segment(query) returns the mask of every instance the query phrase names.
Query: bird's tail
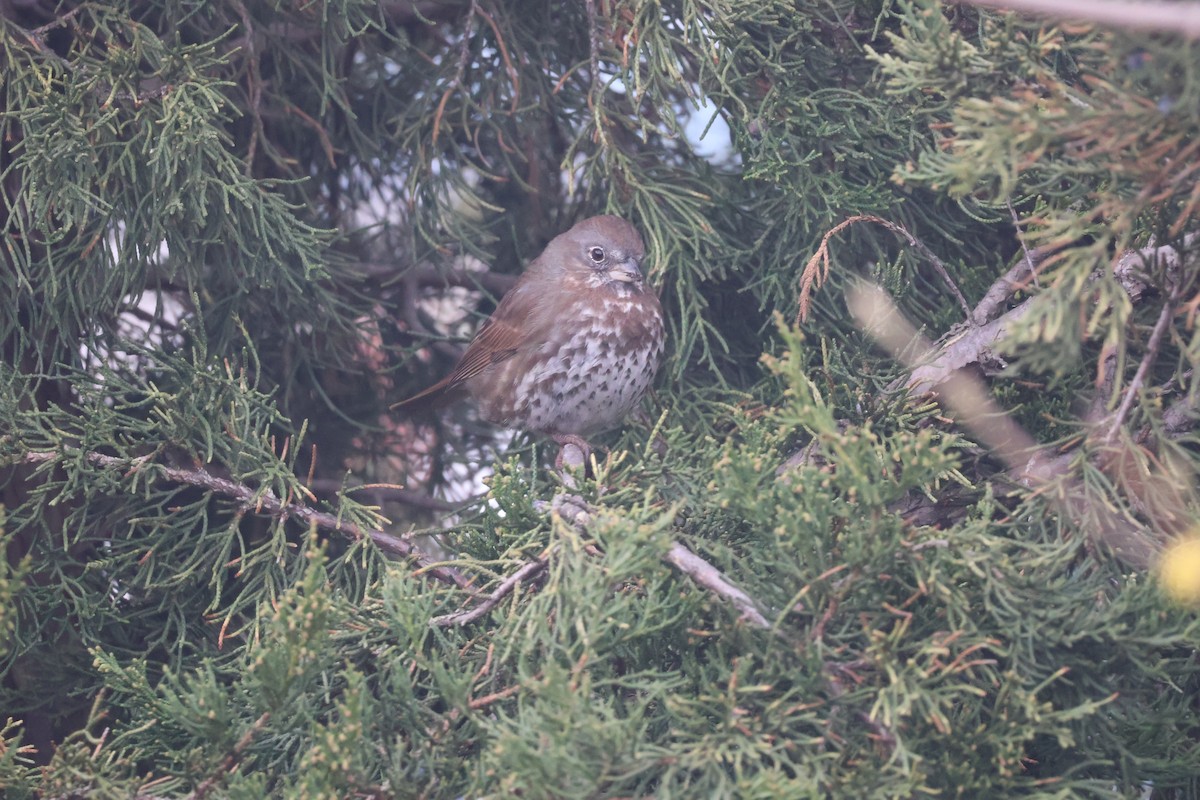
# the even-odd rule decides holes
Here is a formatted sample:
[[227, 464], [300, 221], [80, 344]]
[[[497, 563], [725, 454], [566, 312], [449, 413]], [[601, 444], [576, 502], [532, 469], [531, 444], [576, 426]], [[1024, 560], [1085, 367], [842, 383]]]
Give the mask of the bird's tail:
[[390, 410], [403, 409], [411, 413], [417, 413], [450, 403], [465, 395], [465, 390], [461, 383], [454, 383], [451, 375], [412, 396], [391, 405]]

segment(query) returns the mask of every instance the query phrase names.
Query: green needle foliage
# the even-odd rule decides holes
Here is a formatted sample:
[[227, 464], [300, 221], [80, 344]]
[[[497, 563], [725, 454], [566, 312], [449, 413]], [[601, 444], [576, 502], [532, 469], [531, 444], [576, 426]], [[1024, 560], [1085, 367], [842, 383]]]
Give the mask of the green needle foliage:
[[[12, 798], [1200, 797], [1197, 716], [1200, 574], [1170, 546], [1200, 537], [1196, 491], [1200, 283], [1200, 44], [1175, 32], [1110, 29], [924, 0], [786, 2], [606, 0], [274, 3], [131, 1], [0, 3], [0, 792]], [[623, 214], [641, 229], [668, 318], [669, 358], [643, 416], [595, 443], [593, 472], [564, 479], [544, 441], [496, 436], [464, 405], [415, 416], [388, 407], [441, 376], [524, 264], [576, 219], [600, 212]], [[870, 280], [929, 341], [889, 342], [887, 320], [854, 318], [844, 294]], [[946, 378], [959, 366], [985, 391], [969, 404]], [[916, 366], [940, 389], [934, 396], [906, 391]], [[996, 446], [1007, 419], [1030, 447]]]

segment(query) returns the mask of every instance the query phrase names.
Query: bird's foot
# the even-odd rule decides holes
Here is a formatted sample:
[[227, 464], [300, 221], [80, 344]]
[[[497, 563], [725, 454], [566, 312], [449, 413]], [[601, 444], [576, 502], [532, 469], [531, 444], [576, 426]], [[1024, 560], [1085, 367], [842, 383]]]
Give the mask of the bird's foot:
[[559, 434], [552, 437], [556, 443], [561, 446], [555, 462], [555, 469], [561, 472], [564, 466], [574, 469], [582, 467], [586, 468], [590, 459], [591, 448], [588, 442], [581, 437], [573, 434]]

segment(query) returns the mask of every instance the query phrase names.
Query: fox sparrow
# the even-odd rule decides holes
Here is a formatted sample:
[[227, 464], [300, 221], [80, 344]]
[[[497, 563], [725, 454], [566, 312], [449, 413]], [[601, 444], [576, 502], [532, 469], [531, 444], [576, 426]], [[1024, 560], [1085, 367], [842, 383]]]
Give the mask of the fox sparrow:
[[631, 224], [616, 216], [596, 216], [584, 220], [554, 239], [529, 266], [479, 330], [452, 373], [431, 387], [396, 405], [404, 406], [459, 393], [464, 389], [475, 401], [483, 418], [489, 422], [550, 436], [561, 445], [573, 443], [587, 453], [586, 438], [617, 426], [641, 399], [657, 371], [665, 345], [662, 308], [656, 294], [645, 286], [640, 265], [645, 253], [641, 237]]

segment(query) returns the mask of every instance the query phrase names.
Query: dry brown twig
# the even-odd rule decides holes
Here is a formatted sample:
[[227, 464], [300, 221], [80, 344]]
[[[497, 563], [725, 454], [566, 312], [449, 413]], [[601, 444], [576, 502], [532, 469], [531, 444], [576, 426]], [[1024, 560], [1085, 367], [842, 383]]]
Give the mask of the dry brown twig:
[[811, 293], [828, 279], [830, 268], [829, 244], [832, 237], [848, 227], [859, 222], [871, 222], [882, 226], [900, 235], [929, 261], [947, 286], [961, 307], [968, 322], [973, 319], [971, 310], [965, 298], [951, 277], [943, 262], [923, 243], [902, 226], [888, 220], [872, 215], [855, 215], [841, 222], [824, 235], [817, 250], [807, 263], [802, 273], [796, 325], [806, 321], [811, 307]]

